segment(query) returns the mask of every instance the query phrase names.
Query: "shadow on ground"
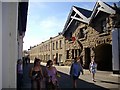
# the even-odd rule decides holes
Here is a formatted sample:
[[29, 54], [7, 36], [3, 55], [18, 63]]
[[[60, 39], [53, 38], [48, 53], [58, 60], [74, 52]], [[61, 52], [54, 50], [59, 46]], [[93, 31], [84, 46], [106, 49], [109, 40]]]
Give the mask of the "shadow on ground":
[[[59, 73], [61, 77], [58, 78], [60, 88], [62, 89], [60, 90], [66, 89], [70, 89], [68, 90], [72, 89], [72, 81], [69, 75], [65, 74], [66, 73], [59, 72]], [[95, 83], [90, 83], [80, 79], [79, 78], [77, 83], [79, 84], [77, 85], [79, 90], [81, 89], [79, 88], [84, 89], [82, 88], [86, 89], [90, 89], [91, 87], [91, 89], [104, 90], [110, 90], [105, 88], [104, 88], [94, 84]], [[22, 88], [30, 88], [31, 86], [31, 81], [29, 77], [29, 72], [30, 68], [34, 65], [33, 64], [29, 64], [24, 66], [24, 70], [23, 83]], [[44, 72], [45, 69], [45, 68], [46, 67], [42, 66]]]

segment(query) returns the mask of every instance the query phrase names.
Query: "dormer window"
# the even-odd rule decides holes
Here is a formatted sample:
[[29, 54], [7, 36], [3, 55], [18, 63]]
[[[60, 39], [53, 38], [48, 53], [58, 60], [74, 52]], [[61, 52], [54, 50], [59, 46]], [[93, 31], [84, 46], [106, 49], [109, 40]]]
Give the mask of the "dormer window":
[[101, 21], [101, 32], [99, 33], [103, 33], [107, 32], [107, 28], [106, 25], [107, 27], [106, 19], [105, 19]]
[[78, 39], [84, 38], [85, 35], [84, 32], [85, 29], [84, 28], [80, 28], [80, 30], [78, 34]]

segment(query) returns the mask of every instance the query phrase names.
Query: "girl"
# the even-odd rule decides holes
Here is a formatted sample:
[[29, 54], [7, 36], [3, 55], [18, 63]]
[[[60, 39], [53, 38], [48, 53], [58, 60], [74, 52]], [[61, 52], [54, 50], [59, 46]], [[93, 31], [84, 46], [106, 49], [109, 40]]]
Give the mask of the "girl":
[[95, 83], [95, 74], [97, 69], [97, 65], [94, 60], [92, 56], [91, 64], [90, 62], [89, 69], [90, 73], [92, 73], [92, 79]]
[[58, 86], [57, 74], [57, 70], [53, 65], [53, 61], [52, 60], [48, 60], [46, 67], [46, 75], [45, 73], [46, 81], [46, 86], [47, 90], [56, 90]]
[[40, 59], [35, 58], [34, 63], [34, 67], [32, 67], [30, 71], [31, 85], [32, 90], [34, 89], [39, 90], [41, 89], [41, 82], [43, 78], [43, 75], [42, 70], [40, 66]]

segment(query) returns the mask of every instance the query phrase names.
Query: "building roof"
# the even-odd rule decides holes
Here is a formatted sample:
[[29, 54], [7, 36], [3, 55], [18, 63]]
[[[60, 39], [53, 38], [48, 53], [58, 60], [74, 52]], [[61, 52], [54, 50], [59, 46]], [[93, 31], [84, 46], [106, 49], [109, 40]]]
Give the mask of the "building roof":
[[75, 20], [85, 23], [87, 23], [88, 24], [90, 16], [91, 16], [92, 11], [81, 8], [80, 8], [76, 6], [72, 6], [72, 8], [71, 9], [68, 17], [66, 23], [64, 27], [64, 29], [62, 33], [63, 34], [66, 32], [69, 26], [74, 24], [76, 22], [72, 22]]
[[94, 7], [92, 12], [91, 17], [89, 24], [90, 24], [94, 17], [95, 18], [99, 13], [100, 12], [104, 12], [110, 14], [115, 14], [116, 12], [116, 10], [111, 6], [106, 3], [101, 1], [102, 0], [98, 0], [98, 3], [97, 1]]
[[[67, 30], [69, 30], [68, 27], [71, 27], [69, 26], [74, 25], [75, 22], [73, 23], [74, 20], [76, 20], [80, 22], [85, 23], [89, 25], [90, 24], [93, 19], [94, 21], [94, 19], [99, 13], [100, 12], [104, 12], [110, 14], [115, 14], [116, 13], [116, 9], [113, 7], [104, 2], [103, 2], [100, 0], [98, 0], [95, 5], [92, 11], [77, 7], [78, 6], [73, 6], [70, 11], [70, 13], [68, 17], [65, 25], [62, 33], [64, 35]], [[117, 10], [119, 11], [118, 8]]]
[[85, 16], [88, 18], [91, 16], [92, 11], [78, 7], [74, 6], [75, 8]]

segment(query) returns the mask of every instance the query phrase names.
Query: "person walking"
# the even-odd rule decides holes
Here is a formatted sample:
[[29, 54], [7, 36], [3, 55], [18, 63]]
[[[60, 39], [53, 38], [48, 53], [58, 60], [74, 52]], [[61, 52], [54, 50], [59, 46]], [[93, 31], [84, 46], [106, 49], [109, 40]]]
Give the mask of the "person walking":
[[73, 88], [77, 88], [77, 80], [81, 72], [83, 75], [83, 69], [81, 65], [78, 61], [78, 58], [76, 57], [75, 56], [74, 61], [71, 66], [70, 69], [70, 76], [73, 80]]
[[17, 62], [17, 90], [21, 90], [23, 81], [23, 63], [21, 59], [20, 58]]
[[95, 83], [95, 76], [97, 69], [97, 63], [96, 65], [93, 55], [92, 58], [91, 62], [89, 66], [89, 70], [92, 75], [92, 79]]
[[34, 90], [41, 90], [41, 82], [43, 78], [43, 74], [42, 69], [40, 65], [41, 61], [39, 60], [41, 59], [35, 58], [34, 63], [34, 67], [32, 67], [29, 73], [31, 80], [31, 89]]
[[57, 70], [53, 65], [53, 61], [52, 60], [48, 60], [46, 66], [46, 71], [45, 75], [46, 79], [46, 89], [49, 90], [57, 90], [58, 88], [58, 83], [57, 76], [58, 72], [57, 74]]

